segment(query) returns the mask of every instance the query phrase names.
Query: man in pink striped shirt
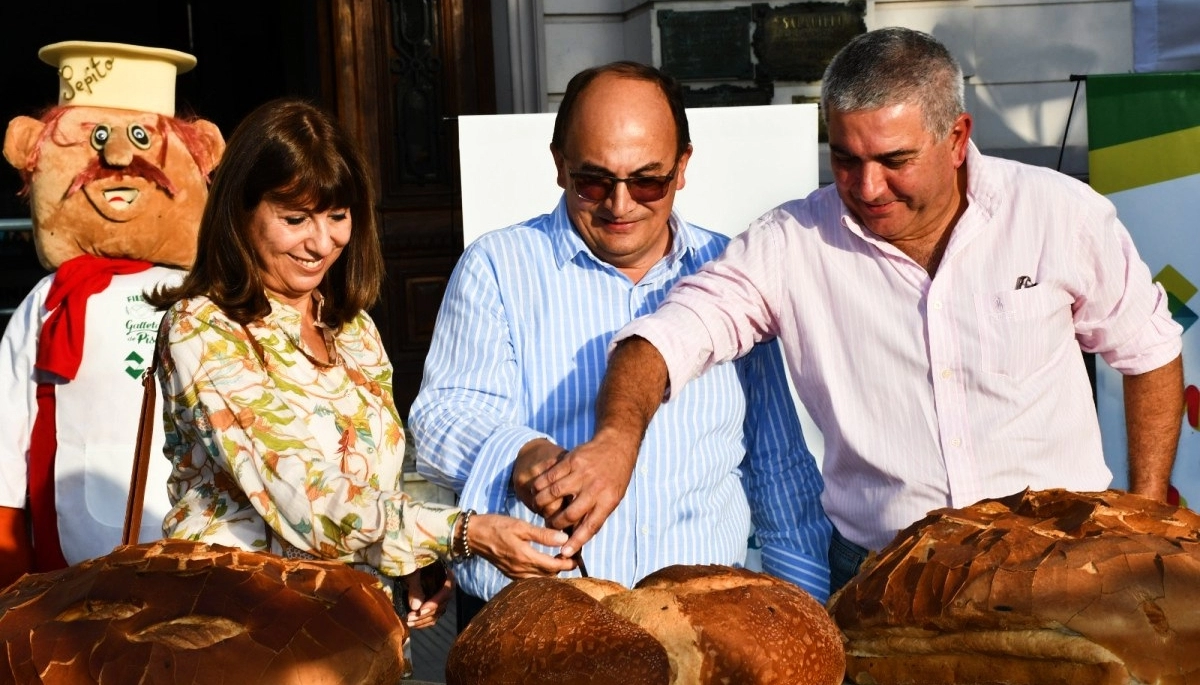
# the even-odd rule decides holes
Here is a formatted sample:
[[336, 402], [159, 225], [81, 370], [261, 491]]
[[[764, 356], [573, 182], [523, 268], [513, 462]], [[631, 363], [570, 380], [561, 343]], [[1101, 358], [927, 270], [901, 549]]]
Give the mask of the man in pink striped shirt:
[[657, 313], [634, 321], [617, 334], [597, 409], [597, 433], [533, 484], [552, 527], [577, 526], [562, 553], [569, 554], [589, 539], [610, 514], [608, 503], [628, 482], [643, 431], [659, 405], [712, 365], [744, 354], [763, 340], [780, 339], [799, 397], [825, 436], [823, 505], [836, 527], [830, 558], [835, 589], [854, 575], [867, 550], [884, 547], [896, 533], [934, 508], [957, 507], [1028, 488], [1104, 489], [1112, 482], [1102, 454], [1099, 426], [1081, 350], [1097, 354], [1124, 375], [1131, 491], [1164, 500], [1180, 432], [1183, 402], [1181, 328], [1171, 319], [1164, 290], [1154, 282], [1110, 202], [1077, 180], [1050, 170], [982, 155], [970, 141], [973, 117], [963, 110], [963, 73], [946, 48], [925, 33], [890, 27], [854, 38], [830, 63], [821, 87], [835, 183], [765, 214], [701, 272], [678, 283]]

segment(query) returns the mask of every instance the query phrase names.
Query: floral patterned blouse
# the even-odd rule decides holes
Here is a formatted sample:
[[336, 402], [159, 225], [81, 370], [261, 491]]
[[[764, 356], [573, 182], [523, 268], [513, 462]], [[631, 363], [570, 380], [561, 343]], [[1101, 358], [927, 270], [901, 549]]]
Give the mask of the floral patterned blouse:
[[388, 576], [406, 575], [447, 554], [458, 508], [416, 502], [401, 491], [404, 433], [392, 397], [392, 368], [371, 318], [363, 312], [331, 336], [330, 365], [316, 361], [300, 338], [301, 316], [295, 308], [271, 298], [272, 313], [244, 327], [228, 317], [208, 298], [181, 300], [168, 311], [161, 324], [168, 348], [161, 352], [159, 376], [164, 398], [165, 454], [174, 464], [167, 486], [173, 507], [162, 524], [166, 536], [284, 554], [280, 540], [315, 556], [371, 566]]

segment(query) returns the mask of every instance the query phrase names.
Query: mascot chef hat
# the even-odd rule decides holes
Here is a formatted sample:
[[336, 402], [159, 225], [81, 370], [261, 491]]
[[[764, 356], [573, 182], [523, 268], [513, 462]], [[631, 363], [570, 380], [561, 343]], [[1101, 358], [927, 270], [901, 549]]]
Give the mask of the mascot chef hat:
[[169, 116], [175, 116], [175, 81], [177, 74], [184, 73], [195, 67], [196, 57], [174, 50], [104, 42], [66, 41], [45, 46], [38, 51], [40, 60], [57, 68], [59, 76], [59, 105], [99, 107], [151, 112]]
[[202, 119], [182, 120], [175, 117], [177, 75], [197, 64], [193, 56], [172, 50], [115, 43], [73, 41], [50, 44], [38, 51], [40, 59], [56, 69], [59, 92], [56, 105], [39, 119], [21, 115], [10, 121], [4, 139], [3, 156], [20, 172], [27, 185], [39, 262], [51, 271], [84, 252], [98, 257], [134, 259], [187, 268], [194, 262], [196, 234], [207, 195], [207, 178], [223, 152], [224, 141], [216, 125]]

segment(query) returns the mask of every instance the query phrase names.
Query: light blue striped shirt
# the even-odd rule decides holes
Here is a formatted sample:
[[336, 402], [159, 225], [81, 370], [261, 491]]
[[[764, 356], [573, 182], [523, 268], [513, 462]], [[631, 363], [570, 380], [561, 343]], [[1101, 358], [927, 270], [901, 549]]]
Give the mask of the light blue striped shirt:
[[[422, 384], [410, 414], [419, 474], [458, 493], [461, 507], [515, 516], [541, 524], [541, 520], [517, 500], [511, 486], [511, 468], [521, 446], [543, 437], [569, 449], [593, 437], [595, 398], [606, 367], [606, 347], [616, 331], [636, 317], [656, 310], [672, 283], [721, 253], [728, 238], [690, 225], [672, 215], [672, 250], [636, 284], [591, 253], [573, 228], [562, 200], [553, 213], [485, 235], [468, 246], [453, 272], [437, 320]], [[659, 409], [648, 429], [625, 498], [582, 552], [590, 574], [630, 586], [649, 573], [672, 564], [744, 564], [752, 517], [767, 572], [792, 581], [824, 602], [829, 592], [828, 548], [830, 527], [818, 500], [824, 483], [804, 442], [776, 344], [758, 345], [746, 358], [713, 367]], [[455, 569], [458, 582], [467, 593], [489, 600], [509, 581], [487, 562], [475, 557]]]

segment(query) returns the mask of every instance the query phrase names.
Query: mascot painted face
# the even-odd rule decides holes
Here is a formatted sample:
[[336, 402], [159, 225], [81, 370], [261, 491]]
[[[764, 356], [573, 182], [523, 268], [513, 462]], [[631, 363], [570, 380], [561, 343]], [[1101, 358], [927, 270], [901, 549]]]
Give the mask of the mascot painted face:
[[[21, 172], [28, 186], [37, 251], [42, 264], [50, 270], [83, 253], [99, 257], [140, 259], [163, 265], [189, 267], [194, 257], [197, 226], [207, 194], [207, 178], [223, 149], [223, 139], [214, 124], [203, 120], [185, 121], [174, 118], [174, 74], [194, 66], [195, 58], [171, 51], [115, 46], [109, 49], [110, 57], [97, 57], [95, 43], [64, 43], [42, 49], [40, 57], [60, 64], [60, 105], [40, 120], [20, 116], [10, 122], [3, 155]], [[156, 88], [144, 79], [155, 76], [168, 81], [169, 88]]]
[[[152, 354], [160, 314], [145, 302], [142, 293], [178, 283], [194, 259], [197, 232], [207, 195], [208, 179], [225, 146], [217, 126], [204, 120], [175, 118], [175, 76], [194, 67], [196, 58], [181, 52], [121, 44], [72, 41], [44, 47], [38, 57], [58, 70], [59, 103], [39, 119], [20, 115], [9, 123], [2, 152], [25, 180], [39, 261], [54, 272], [37, 285], [16, 310], [0, 342], [0, 390], [12, 407], [0, 414], [0, 586], [28, 571], [48, 571], [104, 554], [120, 543], [142, 393], [140, 378]], [[169, 507], [165, 487], [168, 460], [153, 458], [140, 538], [159, 538], [161, 518]], [[162, 453], [160, 426], [151, 453]]]

